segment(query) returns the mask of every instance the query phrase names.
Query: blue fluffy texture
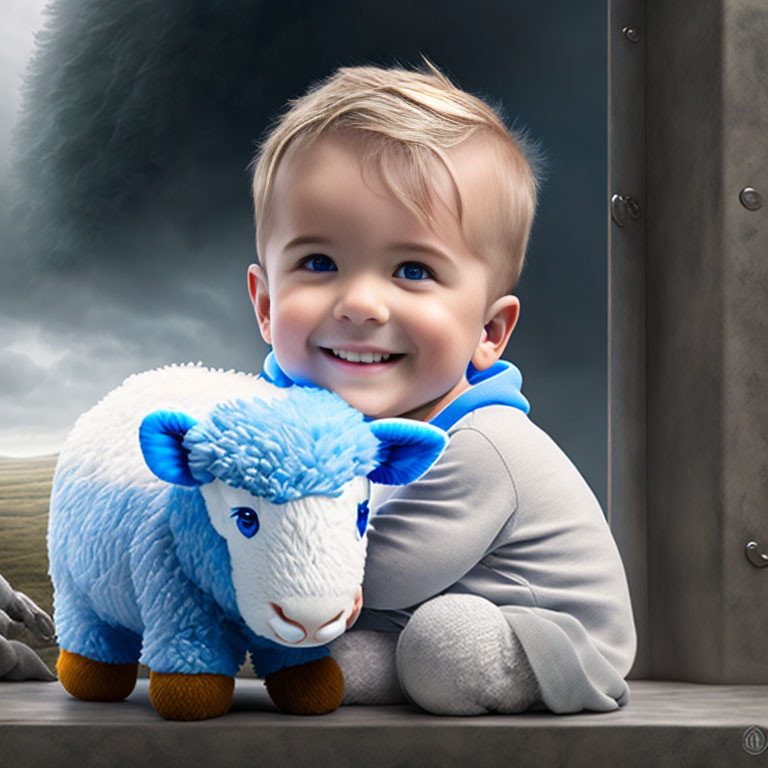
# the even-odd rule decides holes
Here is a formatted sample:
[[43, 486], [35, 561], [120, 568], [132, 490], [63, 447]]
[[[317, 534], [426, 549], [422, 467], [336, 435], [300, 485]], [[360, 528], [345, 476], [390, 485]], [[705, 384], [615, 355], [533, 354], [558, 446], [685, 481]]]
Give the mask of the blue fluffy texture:
[[199, 490], [176, 487], [170, 490], [168, 502], [170, 508], [169, 527], [175, 543], [175, 550], [183, 570], [205, 592], [211, 594], [230, 619], [239, 618], [235, 592], [231, 579], [231, 562], [226, 540], [216, 532], [211, 524], [203, 497]]
[[48, 537], [50, 572], [54, 585], [54, 617], [59, 647], [106, 663], [130, 663], [138, 660], [141, 644], [142, 621], [130, 584], [131, 517], [142, 505], [143, 494], [141, 489], [126, 489], [119, 495], [110, 492], [109, 488], [78, 477], [77, 468], [56, 475], [53, 487]]
[[267, 403], [257, 397], [248, 403], [242, 400], [217, 406], [207, 417], [189, 430], [182, 445], [189, 450], [189, 467], [192, 475], [203, 482], [211, 474], [234, 487], [241, 488], [277, 504], [311, 495], [340, 496], [344, 485], [357, 475], [366, 476], [377, 467], [380, 444], [360, 412], [350, 407], [341, 397], [327, 390], [294, 386], [285, 399]]
[[[170, 505], [142, 522], [136, 532], [135, 554], [131, 557], [134, 586], [144, 625], [141, 661], [155, 671], [194, 674], [202, 672], [234, 676], [245, 658], [246, 642], [242, 630], [244, 623], [230, 617], [212, 593], [204, 590], [198, 578], [192, 579], [179, 558], [177, 543], [172, 532], [169, 517], [175, 509]], [[207, 520], [205, 526], [199, 526], [197, 532], [202, 535], [196, 551], [184, 553], [188, 561], [201, 566], [210, 573], [211, 565], [203, 548], [208, 528], [216, 536]], [[226, 577], [231, 573], [228, 552], [225, 564], [214, 554], [213, 561], [227, 568]], [[199, 491], [186, 492], [199, 495]]]
[[75, 467], [55, 478], [51, 504], [49, 535], [50, 572], [55, 585], [54, 616], [60, 648], [106, 663], [132, 663], [140, 660], [155, 671], [193, 674], [203, 672], [235, 675], [244, 658], [247, 645], [244, 623], [238, 614], [227, 545], [211, 526], [200, 490], [170, 486], [159, 494], [142, 488], [120, 488], [79, 477]]

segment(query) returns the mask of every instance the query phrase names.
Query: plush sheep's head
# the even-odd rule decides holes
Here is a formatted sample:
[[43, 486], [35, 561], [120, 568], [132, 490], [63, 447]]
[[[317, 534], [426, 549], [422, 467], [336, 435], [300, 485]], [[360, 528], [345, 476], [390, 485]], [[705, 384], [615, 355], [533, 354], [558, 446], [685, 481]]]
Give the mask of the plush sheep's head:
[[353, 624], [361, 610], [370, 481], [404, 485], [422, 476], [443, 452], [448, 435], [431, 425], [405, 419], [382, 419], [370, 422], [338, 396], [326, 390], [294, 386], [283, 400], [223, 403], [200, 422], [178, 412], [158, 411], [146, 417], [140, 429], [141, 446], [148, 466], [161, 480], [200, 488], [212, 527], [227, 541], [238, 610], [253, 632], [285, 645], [309, 647], [329, 642]]

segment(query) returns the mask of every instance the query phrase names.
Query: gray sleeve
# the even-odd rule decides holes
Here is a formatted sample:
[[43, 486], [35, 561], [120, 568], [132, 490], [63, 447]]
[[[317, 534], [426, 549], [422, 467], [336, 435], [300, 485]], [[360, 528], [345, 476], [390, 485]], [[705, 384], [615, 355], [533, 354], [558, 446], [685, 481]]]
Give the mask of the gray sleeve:
[[421, 479], [398, 489], [373, 511], [363, 587], [365, 606], [377, 609], [402, 609], [418, 604], [448, 588], [481, 560], [502, 528], [517, 510], [517, 494], [508, 468], [491, 441], [480, 432], [470, 427], [455, 431], [442, 457]]

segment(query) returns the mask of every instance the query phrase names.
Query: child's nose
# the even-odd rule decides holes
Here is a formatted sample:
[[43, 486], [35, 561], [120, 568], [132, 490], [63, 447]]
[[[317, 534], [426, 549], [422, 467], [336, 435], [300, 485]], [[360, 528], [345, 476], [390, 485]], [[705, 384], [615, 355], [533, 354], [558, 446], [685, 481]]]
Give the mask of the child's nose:
[[344, 286], [334, 308], [334, 318], [341, 320], [345, 319], [357, 324], [362, 324], [369, 320], [381, 324], [387, 322], [389, 318], [389, 310], [383, 296], [383, 292], [375, 286], [373, 280], [356, 280]]

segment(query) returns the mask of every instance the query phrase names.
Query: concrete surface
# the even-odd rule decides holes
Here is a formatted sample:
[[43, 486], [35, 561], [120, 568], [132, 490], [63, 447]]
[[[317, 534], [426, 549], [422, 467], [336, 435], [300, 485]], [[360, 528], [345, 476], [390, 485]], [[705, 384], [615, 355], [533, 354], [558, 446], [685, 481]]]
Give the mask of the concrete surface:
[[276, 712], [260, 680], [237, 679], [232, 711], [220, 718], [192, 723], [165, 722], [153, 711], [148, 696], [148, 680], [139, 680], [136, 690], [126, 701], [115, 704], [80, 702], [70, 697], [58, 683], [0, 683], [0, 763], [4, 766], [131, 766], [155, 765], [210, 766], [431, 766], [627, 766], [768, 766], [768, 750], [754, 756], [745, 751], [742, 740], [750, 726], [760, 726], [764, 742], [768, 739], [768, 686], [719, 686], [657, 681], [630, 681], [630, 705], [616, 712], [561, 715], [542, 713], [515, 716], [435, 717], [410, 706], [346, 707], [328, 715], [312, 717], [287, 716]]

